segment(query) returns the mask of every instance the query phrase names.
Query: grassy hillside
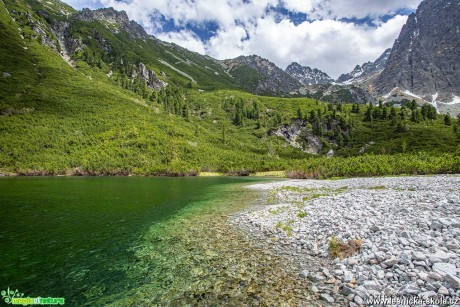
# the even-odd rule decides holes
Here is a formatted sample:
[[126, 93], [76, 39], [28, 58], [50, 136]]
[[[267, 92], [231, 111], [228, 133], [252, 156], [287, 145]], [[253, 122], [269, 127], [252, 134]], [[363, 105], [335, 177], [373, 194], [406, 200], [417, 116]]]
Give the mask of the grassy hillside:
[[[214, 171], [232, 174], [246, 174], [259, 171], [288, 171], [293, 177], [320, 177], [414, 173], [459, 172], [460, 166], [458, 134], [454, 133], [455, 119], [447, 126], [440, 115], [436, 119], [413, 122], [408, 119], [393, 121], [377, 119], [365, 122], [365, 107], [358, 113], [352, 112], [353, 105], [334, 106], [309, 98], [286, 99], [256, 96], [233, 89], [222, 89], [234, 87], [222, 76], [209, 83], [211, 79], [204, 73], [211, 64], [200, 62], [204, 57], [179, 49], [198, 64], [193, 76], [201, 76], [198, 72], [203, 71], [203, 78], [197, 77], [198, 86], [221, 89], [203, 92], [186, 86], [190, 81], [156, 61], [158, 55], [171, 62], [173, 56], [164, 49], [155, 51], [150, 42], [137, 41], [141, 47], [132, 49], [132, 57], [147, 63], [156, 71], [166, 71], [170, 78], [168, 87], [155, 95], [156, 99], [148, 99], [118, 85], [106, 76], [108, 65], [94, 66], [83, 60], [76, 60], [77, 67], [70, 66], [52, 48], [42, 45], [33, 33], [29, 33], [21, 20], [13, 20], [3, 3], [0, 7], [0, 156], [0, 172], [23, 174], [109, 174], [168, 175], [196, 174], [203, 171]], [[298, 119], [318, 134], [324, 144], [323, 153], [333, 148], [339, 157], [334, 158], [318, 157], [288, 145], [284, 139], [273, 135], [273, 131]], [[131, 38], [114, 36], [101, 27], [97, 30], [112, 40], [111, 46], [122, 49], [125, 44], [132, 44]], [[75, 23], [76, 31], [83, 33], [90, 30], [88, 23]], [[17, 10], [28, 10], [20, 0], [14, 3], [6, 1]], [[93, 45], [89, 41], [85, 44], [99, 53], [97, 44]], [[183, 65], [183, 71], [192, 73]], [[359, 153], [365, 147], [364, 154]]]

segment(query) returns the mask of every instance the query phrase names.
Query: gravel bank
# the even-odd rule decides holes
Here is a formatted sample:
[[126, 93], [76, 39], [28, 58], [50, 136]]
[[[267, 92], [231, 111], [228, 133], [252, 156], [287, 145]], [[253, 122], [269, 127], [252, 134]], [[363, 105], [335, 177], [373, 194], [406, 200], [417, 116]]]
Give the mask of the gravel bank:
[[[326, 304], [348, 305], [353, 306], [364, 304], [369, 297], [379, 295], [404, 296], [413, 295], [423, 298], [435, 298], [443, 296], [460, 297], [460, 176], [433, 176], [421, 177], [356, 178], [341, 180], [296, 180], [254, 185], [249, 188], [265, 191], [267, 206], [251, 212], [244, 212], [234, 217], [232, 222], [244, 228], [263, 244], [268, 245], [279, 253], [293, 257], [301, 264], [300, 276], [310, 280], [310, 289]], [[330, 259], [329, 244], [332, 237], [346, 242], [353, 239], [363, 240], [361, 250], [355, 255], [342, 259]]]

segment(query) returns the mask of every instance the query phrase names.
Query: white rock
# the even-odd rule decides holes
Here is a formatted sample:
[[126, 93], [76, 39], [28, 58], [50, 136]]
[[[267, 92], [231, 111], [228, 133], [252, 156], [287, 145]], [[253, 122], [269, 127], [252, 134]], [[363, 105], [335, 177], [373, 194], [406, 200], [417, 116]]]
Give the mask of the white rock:
[[448, 273], [448, 274], [445, 275], [445, 281], [449, 283], [454, 289], [460, 289], [460, 278], [459, 278], [456, 276]]
[[435, 263], [432, 268], [434, 272], [444, 277], [446, 274], [450, 274], [455, 276], [458, 270], [454, 264], [446, 263]]

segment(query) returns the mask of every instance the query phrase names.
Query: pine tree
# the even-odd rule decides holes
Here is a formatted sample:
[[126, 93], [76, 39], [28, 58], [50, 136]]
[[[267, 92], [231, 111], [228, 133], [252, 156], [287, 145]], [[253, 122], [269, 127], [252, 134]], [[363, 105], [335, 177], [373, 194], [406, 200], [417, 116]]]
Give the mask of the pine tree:
[[315, 120], [316, 115], [314, 111], [312, 109], [310, 112], [309, 121], [312, 122]]
[[189, 121], [190, 117], [188, 105], [186, 104], [185, 103], [182, 107], [182, 117], [187, 121]]
[[319, 120], [316, 124], [316, 134], [321, 137], [323, 136], [323, 126], [321, 120]]
[[381, 108], [379, 107], [377, 107], [373, 109], [372, 115], [373, 119], [377, 119], [381, 118]]
[[258, 120], [260, 115], [259, 112], [258, 103], [256, 102], [254, 102], [253, 105], [253, 111], [252, 118], [256, 120], [257, 118]]
[[449, 113], [447, 113], [444, 117], [444, 124], [448, 126], [450, 126], [452, 123], [451, 117]]
[[339, 133], [336, 139], [337, 143], [337, 145], [340, 147], [342, 147], [344, 143], [344, 140], [341, 132], [340, 135]]
[[389, 119], [392, 120], [396, 119], [396, 109], [392, 106], [390, 110], [390, 112]]
[[405, 121], [406, 119], [407, 114], [406, 113], [406, 108], [403, 106], [401, 109], [399, 114], [400, 120]]
[[366, 111], [364, 119], [365, 122], [371, 122], [372, 120], [372, 108], [373, 110], [372, 106], [369, 106]]
[[388, 116], [388, 112], [387, 107], [383, 107], [382, 112], [381, 119], [383, 120], [387, 120]]
[[402, 122], [403, 121], [398, 121], [397, 124], [396, 131], [399, 132], [403, 132], [404, 130], [404, 126]]
[[303, 119], [303, 115], [301, 110], [300, 107], [299, 107], [297, 111], [297, 119]]

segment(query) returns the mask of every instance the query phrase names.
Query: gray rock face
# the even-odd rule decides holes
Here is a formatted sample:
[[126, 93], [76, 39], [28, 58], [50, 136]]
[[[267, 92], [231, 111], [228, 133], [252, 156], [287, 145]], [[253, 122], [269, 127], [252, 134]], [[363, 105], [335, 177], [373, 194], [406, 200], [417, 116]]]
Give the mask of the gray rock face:
[[352, 72], [346, 74], [342, 74], [336, 81], [338, 83], [350, 84], [351, 83], [358, 83], [358, 84], [363, 82], [372, 80], [376, 78], [383, 70], [391, 53], [391, 47], [390, 49], [385, 50], [383, 54], [374, 62], [369, 62], [365, 63], [361, 66], [357, 65]]
[[145, 31], [143, 27], [134, 21], [130, 21], [125, 11], [117, 11], [112, 8], [103, 8], [95, 10], [91, 10], [86, 8], [76, 14], [75, 14], [74, 18], [85, 21], [90, 22], [94, 20], [104, 22], [110, 24], [116, 24], [120, 25], [122, 29], [129, 33], [132, 38], [148, 38], [149, 36]]
[[299, 120], [295, 120], [292, 124], [288, 125], [284, 125], [280, 126], [277, 130], [273, 131], [272, 134], [282, 137], [289, 143], [289, 145], [295, 148], [303, 150], [305, 152], [315, 154], [319, 154], [323, 148], [323, 143], [320, 138], [313, 133], [312, 129], [306, 127], [306, 122]]
[[221, 62], [229, 74], [233, 76], [244, 87], [255, 94], [267, 94], [277, 96], [287, 96], [294, 93], [297, 93], [298, 89], [302, 86], [300, 82], [278, 67], [273, 63], [256, 55], [249, 56], [241, 56], [234, 59], [225, 60]]
[[167, 83], [157, 78], [155, 74], [152, 70], [148, 68], [142, 63], [141, 62], [138, 66], [138, 72], [141, 77], [145, 80], [148, 87], [157, 91], [159, 91], [164, 87], [168, 84]]
[[354, 103], [365, 104], [371, 102], [376, 103], [377, 101], [374, 96], [371, 95], [368, 90], [365, 89], [360, 86], [357, 86], [353, 84], [316, 84], [314, 85], [304, 86], [300, 91], [300, 93], [308, 97], [315, 99], [319, 99], [324, 101], [333, 103], [337, 101], [345, 103]]
[[296, 62], [292, 62], [284, 71], [304, 85], [322, 84], [327, 83], [331, 83], [335, 81], [326, 74], [322, 71], [315, 68], [313, 69], [307, 66], [302, 66]]
[[410, 15], [399, 36], [395, 42], [390, 56], [384, 70], [376, 80], [375, 85], [378, 94], [383, 95], [390, 93], [396, 87], [402, 90], [406, 90], [429, 99], [438, 92], [437, 101], [449, 102], [453, 94], [460, 97], [460, 22], [460, 1], [442, 0], [424, 0], [419, 6], [416, 12]]

